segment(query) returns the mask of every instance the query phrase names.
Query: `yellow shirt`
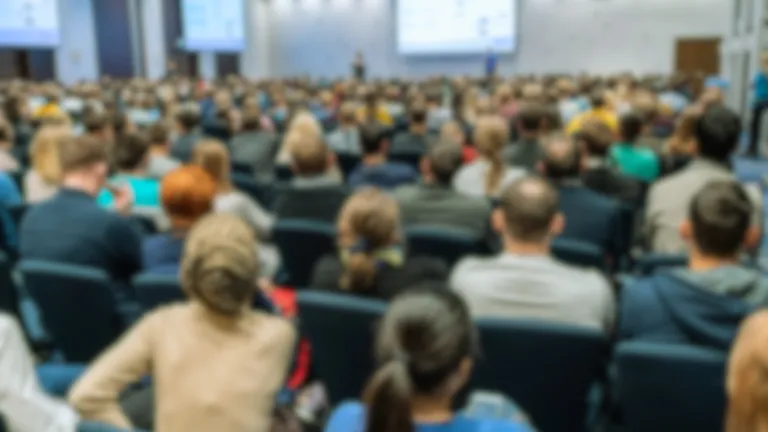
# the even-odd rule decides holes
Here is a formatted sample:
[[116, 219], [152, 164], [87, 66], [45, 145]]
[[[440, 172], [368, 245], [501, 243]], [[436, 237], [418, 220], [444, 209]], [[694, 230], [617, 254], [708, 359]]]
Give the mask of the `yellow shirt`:
[[618, 117], [613, 110], [604, 109], [594, 109], [578, 115], [568, 124], [566, 131], [568, 135], [572, 135], [580, 131], [584, 123], [590, 119], [594, 119], [605, 123], [611, 130], [614, 134], [618, 134], [619, 124]]
[[[391, 126], [393, 124], [393, 120], [389, 112], [385, 106], [378, 105], [376, 109], [376, 113], [375, 117], [377, 122], [387, 126]], [[357, 117], [360, 122], [366, 122], [366, 107], [360, 107], [357, 111]]]
[[60, 117], [64, 116], [64, 112], [57, 104], [53, 103], [46, 103], [35, 110], [33, 116], [37, 118], [50, 117]]

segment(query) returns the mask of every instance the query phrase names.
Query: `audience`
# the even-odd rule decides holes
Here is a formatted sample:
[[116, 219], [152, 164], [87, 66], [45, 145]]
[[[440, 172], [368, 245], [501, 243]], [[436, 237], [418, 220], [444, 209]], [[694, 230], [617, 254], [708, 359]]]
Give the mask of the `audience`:
[[71, 135], [71, 131], [67, 128], [62, 126], [44, 126], [35, 133], [30, 149], [31, 159], [31, 168], [24, 174], [24, 198], [29, 205], [50, 199], [58, 190], [61, 178], [61, 171], [59, 159], [59, 148], [62, 141]]
[[20, 232], [20, 256], [26, 260], [41, 260], [92, 267], [104, 271], [118, 282], [128, 283], [133, 275], [141, 268], [141, 240], [136, 227], [124, 215], [130, 214], [133, 205], [131, 193], [125, 185], [114, 188], [113, 207], [116, 213], [106, 211], [98, 206], [95, 200], [105, 183], [108, 171], [108, 155], [106, 143], [90, 136], [75, 137], [67, 136], [59, 144], [59, 155], [62, 174], [61, 188], [52, 198], [30, 208], [22, 221]]
[[268, 182], [273, 181], [275, 167], [274, 158], [277, 151], [278, 139], [274, 134], [263, 130], [261, 124], [261, 117], [258, 111], [243, 114], [242, 125], [242, 131], [234, 136], [230, 143], [232, 154], [232, 161], [245, 167], [249, 167], [257, 181]]
[[214, 179], [203, 168], [193, 165], [188, 165], [172, 171], [163, 178], [160, 189], [162, 206], [170, 221], [170, 232], [157, 234], [144, 240], [142, 250], [142, 271], [146, 273], [174, 275], [178, 274], [185, 239], [189, 230], [196, 221], [212, 210], [218, 187]]
[[390, 162], [387, 157], [390, 146], [386, 131], [381, 127], [375, 124], [367, 124], [360, 127], [361, 141], [363, 153], [361, 163], [349, 176], [348, 183], [353, 189], [365, 186], [375, 186], [386, 190], [390, 190], [404, 184], [417, 182], [418, 176], [416, 170], [409, 165], [397, 162]]
[[160, 121], [149, 127], [148, 134], [148, 138], [150, 146], [149, 151], [149, 158], [146, 170], [146, 175], [155, 179], [160, 180], [166, 175], [180, 166], [180, 162], [172, 157], [170, 155], [171, 146], [168, 128]]
[[477, 159], [478, 155], [477, 151], [473, 144], [467, 140], [467, 134], [460, 122], [452, 120], [444, 123], [440, 129], [439, 140], [445, 142], [451, 142], [459, 146], [462, 151], [462, 157], [463, 163], [470, 163]]
[[180, 107], [175, 117], [175, 125], [178, 136], [171, 146], [171, 157], [184, 163], [190, 162], [194, 150], [198, 142], [203, 139], [201, 127], [200, 127], [202, 119], [200, 106], [193, 103], [186, 103]]
[[253, 231], [235, 216], [218, 214], [205, 217], [194, 226], [186, 241], [180, 273], [182, 287], [191, 301], [161, 308], [149, 313], [93, 363], [70, 391], [69, 401], [84, 419], [95, 420], [126, 429], [132, 426], [118, 403], [120, 395], [126, 388], [151, 374], [155, 397], [155, 429], [161, 431], [224, 431], [269, 430], [274, 401], [285, 379], [296, 337], [291, 324], [281, 318], [251, 310], [252, 299], [258, 294], [256, 280], [259, 270]]
[[331, 171], [335, 164], [333, 155], [322, 140], [300, 134], [292, 134], [291, 139], [299, 139], [301, 143], [292, 144], [293, 176], [288, 187], [283, 190], [274, 205], [275, 216], [279, 219], [297, 219], [314, 220], [331, 223], [335, 222], [339, 211], [349, 194], [348, 190]]
[[598, 120], [606, 124], [611, 130], [615, 134], [619, 132], [619, 122], [616, 114], [613, 109], [609, 106], [605, 90], [601, 89], [596, 89], [590, 95], [590, 103], [591, 109], [576, 116], [568, 124], [566, 131], [568, 135], [572, 135], [580, 131], [583, 124], [590, 119]]
[[497, 402], [483, 412], [454, 413], [456, 399], [470, 380], [475, 359], [480, 353], [477, 331], [465, 305], [458, 296], [448, 291], [422, 288], [405, 293], [394, 300], [390, 306], [377, 332], [376, 357], [380, 366], [371, 378], [363, 393], [363, 402], [348, 402], [338, 407], [332, 414], [325, 432], [363, 431], [368, 432], [412, 431], [416, 432], [481, 431], [507, 432], [532, 430], [514, 409], [510, 411]]
[[542, 150], [539, 140], [539, 136], [543, 118], [543, 108], [539, 106], [528, 104], [521, 107], [516, 115], [519, 140], [504, 150], [504, 158], [509, 165], [523, 168], [530, 172], [535, 172], [537, 165], [542, 157]]
[[408, 131], [397, 134], [392, 143], [390, 151], [393, 153], [423, 153], [435, 142], [434, 137], [430, 135], [427, 129], [427, 111], [425, 106], [419, 103], [415, 103], [411, 108], [409, 114], [409, 127]]
[[110, 144], [114, 142], [116, 135], [111, 119], [107, 113], [100, 111], [87, 111], [84, 115], [83, 122], [84, 130], [87, 135], [93, 138]]
[[491, 258], [467, 257], [460, 261], [453, 270], [450, 281], [451, 288], [463, 296], [475, 317], [532, 318], [590, 327], [610, 331], [613, 327], [615, 303], [609, 282], [596, 270], [579, 268], [562, 263], [551, 257], [550, 245], [553, 238], [561, 234], [568, 219], [558, 212], [558, 191], [544, 180], [531, 176], [516, 181], [503, 191], [500, 206], [493, 213], [493, 227], [502, 236], [503, 253]]
[[444, 281], [447, 275], [447, 268], [442, 261], [424, 257], [406, 257], [402, 245], [399, 209], [396, 200], [377, 189], [363, 189], [350, 197], [342, 209], [338, 219], [338, 256], [325, 256], [315, 265], [311, 285], [315, 289], [350, 292], [358, 295], [389, 300], [405, 289], [422, 282], [435, 281]]
[[0, 171], [5, 172], [17, 172], [20, 168], [19, 161], [13, 156], [12, 151], [14, 144], [14, 131], [10, 123], [5, 121], [0, 118]]
[[358, 108], [357, 113], [358, 121], [362, 124], [376, 123], [382, 126], [390, 126], [393, 124], [393, 120], [386, 105], [381, 102], [379, 96], [375, 90], [371, 89], [363, 89], [361, 92], [361, 99], [362, 105]]
[[160, 183], [155, 179], [147, 176], [147, 168], [149, 161], [149, 143], [147, 139], [136, 133], [125, 133], [118, 136], [113, 151], [113, 161], [117, 174], [110, 179], [106, 189], [99, 194], [97, 201], [101, 206], [111, 207], [114, 200], [112, 189], [119, 184], [127, 187], [133, 196], [133, 204], [137, 207], [155, 209], [160, 206]]
[[341, 105], [338, 114], [339, 127], [336, 130], [328, 135], [327, 139], [328, 145], [333, 152], [346, 154], [357, 155], [361, 154], [361, 139], [357, 121], [355, 105], [351, 102], [346, 102]]
[[[682, 170], [666, 177], [651, 186], [647, 199], [644, 234], [650, 245], [651, 250], [661, 253], [681, 253], [687, 251], [687, 245], [681, 236], [679, 230], [680, 225], [686, 217], [688, 208], [695, 194], [708, 183], [714, 180], [729, 180], [734, 178], [730, 166], [730, 157], [737, 147], [741, 131], [741, 121], [737, 115], [725, 107], [714, 107], [705, 111], [697, 121], [694, 128], [697, 144], [697, 148], [694, 159]], [[763, 219], [763, 208], [761, 192], [756, 190], [748, 189], [753, 205], [753, 216], [752, 223], [756, 226], [761, 226]]]
[[505, 186], [524, 175], [524, 169], [507, 167], [503, 158], [502, 152], [509, 142], [509, 129], [505, 120], [497, 116], [482, 116], [476, 123], [474, 133], [474, 141], [480, 157], [475, 161], [462, 167], [454, 178], [453, 185], [458, 192], [466, 195], [480, 197], [496, 197]]
[[660, 175], [660, 165], [658, 157], [654, 151], [647, 147], [638, 145], [641, 137], [644, 125], [642, 117], [638, 113], [631, 112], [622, 116], [620, 120], [620, 132], [621, 142], [616, 144], [611, 148], [610, 157], [612, 161], [616, 163], [622, 173], [650, 184]]
[[677, 121], [674, 132], [665, 145], [665, 153], [675, 157], [693, 157], [697, 151], [698, 145], [695, 134], [696, 125], [703, 112], [699, 107], [693, 106], [685, 109]]
[[483, 198], [466, 196], [455, 191], [452, 187], [453, 177], [462, 165], [462, 152], [459, 146], [451, 142], [440, 142], [432, 147], [426, 154], [421, 163], [422, 180], [420, 184], [403, 186], [397, 189], [394, 195], [400, 207], [403, 221], [406, 226], [442, 226], [464, 230], [478, 237], [484, 237], [488, 232], [491, 206], [489, 202]]
[[725, 432], [759, 431], [765, 430], [768, 425], [768, 414], [765, 409], [768, 400], [765, 390], [767, 385], [765, 371], [768, 360], [766, 356], [768, 320], [768, 312], [761, 311], [753, 314], [743, 322], [731, 351], [727, 366], [726, 389], [728, 399], [725, 426]]
[[755, 308], [768, 306], [768, 282], [759, 270], [743, 266], [740, 262], [745, 247], [750, 248], [760, 240], [758, 230], [750, 225], [752, 205], [747, 194], [741, 186], [729, 179], [709, 182], [696, 193], [689, 204], [688, 215], [680, 228], [681, 235], [689, 244], [689, 262], [687, 268], [662, 273], [640, 280], [623, 291], [620, 338], [696, 345], [728, 351], [741, 320]]
[[609, 257], [616, 260], [620, 258], [629, 239], [625, 232], [623, 212], [620, 202], [610, 198], [585, 186], [580, 176], [585, 165], [585, 160], [580, 148], [570, 138], [563, 136], [553, 136], [544, 143], [545, 152], [542, 167], [542, 173], [555, 184], [558, 190], [558, 206], [568, 222], [562, 232], [562, 237], [596, 245]]

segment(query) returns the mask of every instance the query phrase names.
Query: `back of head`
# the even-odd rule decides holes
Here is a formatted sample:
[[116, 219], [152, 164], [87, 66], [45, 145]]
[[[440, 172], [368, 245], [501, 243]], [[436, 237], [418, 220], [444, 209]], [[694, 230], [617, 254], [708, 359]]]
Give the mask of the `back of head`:
[[195, 147], [193, 154], [193, 163], [200, 166], [214, 178], [219, 186], [220, 190], [226, 190], [231, 186], [230, 179], [230, 160], [228, 151], [225, 145], [219, 141], [210, 139], [206, 139], [199, 142]]
[[599, 88], [592, 91], [589, 96], [590, 103], [593, 109], [599, 109], [607, 107], [607, 95], [605, 89]]
[[359, 127], [360, 133], [360, 144], [364, 155], [380, 153], [382, 150], [387, 137], [385, 129], [376, 123], [367, 123]]
[[558, 194], [556, 189], [544, 179], [536, 176], [528, 176], [516, 181], [504, 189], [501, 196], [501, 209], [503, 213], [506, 232], [510, 237], [517, 241], [529, 243], [539, 243], [548, 239], [551, 225], [558, 212]]
[[464, 386], [471, 370], [471, 360], [479, 350], [477, 333], [466, 305], [458, 295], [442, 287], [425, 287], [410, 290], [396, 298], [390, 305], [377, 333], [376, 352], [380, 366], [368, 383], [364, 392], [364, 400], [368, 410], [365, 432], [407, 432], [415, 430], [411, 402], [414, 396], [443, 398], [445, 394], [452, 397]]
[[741, 131], [741, 122], [739, 116], [729, 109], [723, 106], [716, 106], [705, 110], [697, 122], [695, 129], [695, 135], [698, 141], [699, 155], [716, 161], [725, 163], [736, 149]]
[[389, 195], [377, 189], [362, 189], [347, 199], [339, 215], [339, 245], [345, 252], [346, 257], [345, 270], [340, 282], [341, 288], [351, 291], [364, 291], [370, 289], [374, 282], [378, 268], [382, 263], [377, 263], [376, 253], [390, 245], [395, 241], [400, 222], [399, 208], [396, 201]]
[[728, 397], [728, 403], [725, 432], [737, 432], [748, 431], [763, 432], [768, 430], [768, 413], [765, 409], [768, 404], [768, 375], [766, 371], [768, 367], [768, 311], [755, 312], [743, 322], [730, 354], [727, 371], [726, 390]]
[[211, 211], [217, 191], [216, 181], [201, 167], [193, 165], [187, 165], [176, 169], [164, 176], [161, 185], [161, 200], [164, 211], [170, 219], [172, 227], [176, 229], [188, 229], [200, 218]]
[[242, 119], [242, 127], [243, 131], [250, 132], [255, 132], [261, 130], [261, 122], [262, 118], [260, 109], [258, 108], [251, 108], [243, 110]]
[[575, 178], [579, 176], [581, 167], [581, 153], [579, 148], [569, 137], [561, 135], [555, 135], [547, 138], [547, 140], [543, 143], [544, 153], [543, 163], [546, 170], [546, 176], [556, 181], [571, 178]]
[[305, 134], [312, 135], [319, 138], [323, 136], [322, 126], [310, 111], [302, 110], [294, 115], [287, 129], [286, 133], [296, 132], [300, 132]]
[[59, 161], [62, 174], [64, 175], [81, 170], [88, 169], [98, 164], [108, 165], [108, 152], [109, 144], [97, 138], [85, 135], [77, 137], [69, 135], [63, 138], [60, 143], [59, 152]]
[[589, 155], [597, 157], [605, 157], [613, 143], [613, 132], [607, 124], [597, 119], [587, 119], [583, 124], [578, 134], [578, 139], [584, 143]]
[[149, 142], [143, 135], [136, 133], [129, 133], [118, 136], [113, 152], [113, 161], [117, 170], [122, 171], [129, 171], [139, 169], [146, 162], [149, 151]]
[[201, 114], [199, 104], [192, 102], [181, 105], [177, 110], [176, 115], [176, 120], [185, 132], [189, 132], [199, 126], [201, 121]]
[[460, 146], [455, 143], [447, 141], [441, 141], [429, 149], [427, 155], [427, 160], [429, 161], [430, 169], [437, 183], [447, 186], [451, 184], [455, 174], [463, 164], [462, 151]]
[[111, 127], [111, 120], [108, 114], [104, 112], [98, 111], [91, 111], [85, 115], [83, 119], [83, 123], [85, 131], [90, 134], [98, 134], [103, 132], [106, 128]]
[[464, 129], [461, 124], [457, 121], [452, 120], [444, 123], [441, 127], [439, 139], [441, 140], [451, 142], [459, 146], [465, 145], [466, 141], [466, 133]]
[[59, 152], [62, 141], [67, 137], [72, 135], [69, 128], [61, 126], [46, 126], [39, 129], [34, 135], [30, 150], [31, 162], [33, 170], [48, 184], [56, 184], [60, 181], [61, 175], [61, 169]]
[[148, 129], [147, 134], [149, 142], [151, 146], [167, 146], [169, 139], [169, 130], [167, 126], [162, 122], [157, 122]]
[[329, 151], [325, 142], [312, 135], [307, 135], [299, 132], [290, 134], [287, 139], [292, 141], [287, 144], [291, 156], [293, 167], [297, 175], [302, 176], [314, 176], [324, 174], [328, 167], [328, 161]]
[[620, 133], [622, 141], [629, 143], [635, 143], [641, 135], [644, 127], [644, 120], [640, 114], [636, 112], [631, 112], [621, 116], [620, 121]]
[[732, 258], [738, 255], [744, 241], [746, 233], [750, 225], [753, 206], [747, 194], [741, 185], [733, 181], [714, 181], [709, 183], [696, 194], [689, 205], [689, 216], [692, 227], [693, 240], [699, 252], [706, 256], [725, 258]]
[[490, 163], [490, 168], [486, 174], [485, 181], [485, 190], [487, 195], [491, 195], [496, 192], [503, 178], [505, 167], [502, 155], [503, 150], [509, 142], [510, 132], [506, 121], [501, 116], [485, 116], [479, 118], [475, 126], [474, 137], [475, 144], [479, 153]]
[[347, 101], [347, 102], [342, 103], [338, 113], [339, 121], [342, 125], [352, 126], [357, 124], [357, 117], [355, 104], [351, 102]]
[[535, 133], [539, 131], [542, 125], [544, 111], [544, 107], [538, 104], [528, 103], [522, 105], [517, 115], [518, 126], [523, 132], [530, 133]]
[[183, 289], [190, 297], [199, 301], [210, 311], [218, 315], [236, 317], [248, 312], [253, 296], [257, 293], [256, 279], [260, 268], [256, 252], [254, 232], [242, 219], [234, 215], [220, 213], [206, 216], [195, 224], [185, 241], [184, 250], [180, 271], [180, 276]]
[[427, 120], [427, 109], [425, 105], [421, 103], [414, 103], [410, 109], [409, 115], [410, 121], [412, 125], [424, 125]]

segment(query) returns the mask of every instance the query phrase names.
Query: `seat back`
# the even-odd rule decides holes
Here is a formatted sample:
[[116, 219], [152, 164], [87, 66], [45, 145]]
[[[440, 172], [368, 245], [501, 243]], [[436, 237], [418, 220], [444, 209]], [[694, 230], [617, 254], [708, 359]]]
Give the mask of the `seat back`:
[[650, 275], [661, 269], [665, 269], [675, 267], [686, 266], [688, 259], [687, 255], [681, 254], [663, 254], [649, 253], [638, 259], [635, 267], [638, 274], [646, 276]]
[[270, 207], [271, 203], [271, 196], [270, 185], [259, 182], [251, 175], [235, 173], [231, 177], [231, 179], [236, 188], [249, 196], [260, 204], [265, 209]]
[[488, 247], [484, 240], [463, 230], [444, 227], [417, 226], [405, 229], [408, 242], [408, 253], [413, 256], [422, 255], [442, 259], [447, 265], [452, 266], [462, 257], [473, 254], [485, 254], [489, 253]]
[[335, 249], [335, 229], [331, 224], [307, 220], [300, 220], [278, 220], [273, 229], [273, 235], [274, 241], [280, 251], [284, 268], [289, 276], [285, 284], [298, 288], [306, 287], [309, 283], [315, 265], [323, 255], [334, 253]]
[[19, 265], [25, 287], [39, 307], [44, 325], [54, 340], [54, 346], [62, 351], [68, 362], [86, 363], [90, 361], [117, 338], [123, 329], [116, 309], [115, 290], [112, 282], [106, 273], [100, 270], [79, 266], [42, 261], [21, 261]]
[[336, 154], [337, 161], [345, 179], [348, 178], [352, 171], [359, 165], [361, 158], [359, 155], [341, 152]]
[[253, 167], [252, 165], [240, 162], [232, 162], [231, 166], [233, 174], [237, 174], [247, 176], [253, 177]]
[[20, 318], [19, 311], [19, 302], [18, 295], [12, 275], [12, 262], [9, 256], [0, 249], [0, 310]]
[[277, 164], [275, 167], [275, 179], [279, 181], [287, 181], [293, 179], [293, 172], [290, 166]]
[[476, 366], [471, 388], [499, 391], [514, 399], [531, 418], [540, 432], [584, 431], [587, 417], [587, 399], [591, 385], [601, 376], [606, 364], [608, 343], [602, 332], [573, 326], [532, 321], [498, 320], [485, 319], [477, 321], [482, 347], [482, 355]]
[[577, 240], [562, 238], [557, 238], [552, 241], [551, 246], [552, 254], [557, 258], [567, 263], [578, 266], [589, 267], [593, 267], [605, 271], [607, 270], [607, 264], [603, 252], [600, 247], [593, 244]]
[[423, 151], [396, 151], [389, 153], [389, 159], [394, 162], [398, 162], [410, 165], [411, 166], [418, 171], [419, 167], [420, 161], [424, 153]]
[[143, 309], [146, 311], [152, 310], [158, 307], [176, 302], [182, 302], [186, 300], [186, 296], [182, 290], [177, 275], [164, 275], [142, 274], [137, 276], [133, 279], [132, 284], [136, 292], [137, 298]]
[[724, 384], [726, 354], [698, 348], [668, 344], [659, 344], [639, 342], [627, 342], [619, 345], [616, 352], [618, 372], [618, 390], [627, 432], [676, 432], [683, 431], [714, 432], [723, 430], [725, 401]]
[[327, 387], [331, 403], [335, 404], [343, 400], [359, 398], [367, 381], [372, 374], [375, 366], [373, 345], [375, 325], [386, 310], [386, 303], [382, 301], [358, 298], [349, 294], [331, 293], [307, 290], [298, 294], [298, 303], [301, 333], [310, 340], [312, 349], [313, 367], [319, 378]]

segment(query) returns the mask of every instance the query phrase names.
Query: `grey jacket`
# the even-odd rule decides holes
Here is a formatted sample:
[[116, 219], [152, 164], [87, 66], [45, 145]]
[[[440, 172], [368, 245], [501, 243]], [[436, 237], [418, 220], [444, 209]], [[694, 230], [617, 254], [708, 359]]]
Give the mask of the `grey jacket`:
[[449, 186], [420, 184], [400, 187], [395, 191], [394, 196], [400, 205], [402, 217], [405, 225], [434, 225], [462, 229], [482, 237], [488, 233], [491, 208], [489, 201], [483, 198], [471, 197], [458, 193]]
[[236, 163], [246, 165], [251, 167], [257, 180], [266, 182], [271, 181], [274, 177], [274, 159], [278, 144], [277, 138], [274, 134], [266, 132], [247, 132], [238, 135], [232, 138], [230, 144], [232, 161]]

